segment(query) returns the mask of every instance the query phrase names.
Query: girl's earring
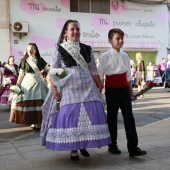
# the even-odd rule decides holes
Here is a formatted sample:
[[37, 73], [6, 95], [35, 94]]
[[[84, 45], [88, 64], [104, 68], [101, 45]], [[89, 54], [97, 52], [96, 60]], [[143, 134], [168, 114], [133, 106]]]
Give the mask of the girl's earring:
[[67, 36], [65, 35], [63, 39], [64, 42], [67, 42]]

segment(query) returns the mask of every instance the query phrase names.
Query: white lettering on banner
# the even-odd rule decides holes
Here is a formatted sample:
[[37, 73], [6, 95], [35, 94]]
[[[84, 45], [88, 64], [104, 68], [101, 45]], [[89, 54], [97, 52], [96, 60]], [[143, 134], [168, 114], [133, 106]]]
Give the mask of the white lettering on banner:
[[41, 9], [44, 11], [55, 11], [60, 12], [62, 10], [56, 6], [54, 8], [50, 8], [44, 7]]
[[151, 20], [149, 23], [144, 22], [143, 24], [139, 19], [138, 23], [135, 24], [136, 26], [145, 27], [145, 29], [148, 27], [155, 27], [155, 22], [154, 24]]
[[[123, 46], [123, 47], [128, 48], [134, 47], [135, 48], [160, 48], [160, 44], [159, 42], [157, 43], [139, 43], [125, 42]], [[108, 42], [99, 42], [87, 41], [82, 42], [85, 43], [87, 45], [89, 45], [93, 47], [111, 47], [110, 43]]]
[[113, 26], [131, 26], [132, 25], [131, 22], [119, 21], [113, 21]]
[[101, 35], [99, 33], [95, 33], [94, 30], [94, 28], [90, 33], [87, 32], [83, 32], [83, 37], [88, 38], [97, 38]]
[[147, 39], [145, 38], [150, 39], [155, 39], [155, 36], [153, 35], [149, 35], [145, 34], [139, 35], [133, 34], [128, 36], [127, 34], [126, 37], [127, 38], [131, 37], [129, 38], [132, 39], [137, 39], [143, 38]]
[[32, 3], [28, 3], [28, 4], [30, 8], [30, 10], [40, 10], [39, 7], [39, 5], [37, 4]]
[[141, 35], [137, 35], [133, 34], [135, 35], [130, 35], [130, 39], [134, 39], [137, 38], [135, 39], [141, 38]]
[[42, 7], [42, 9], [40, 9], [39, 4], [29, 3], [28, 4], [28, 5], [31, 11], [32, 10], [38, 10], [49, 11], [56, 12], [54, 11], [59, 12], [61, 12], [61, 8], [58, 8], [57, 4], [54, 8], [48, 7]]
[[154, 39], [156, 37], [152, 35], [142, 34], [142, 38]]
[[110, 23], [106, 20], [108, 19], [99, 18], [99, 21], [100, 25], [108, 25]]
[[134, 25], [134, 26], [139, 27], [144, 27], [145, 29], [150, 27], [154, 28], [152, 27], [156, 27], [156, 25], [153, 21], [147, 22], [141, 22], [141, 20], [139, 20], [135, 23], [124, 21], [118, 20], [120, 21], [113, 21], [113, 27], [118, 26], [123, 26], [130, 27]]

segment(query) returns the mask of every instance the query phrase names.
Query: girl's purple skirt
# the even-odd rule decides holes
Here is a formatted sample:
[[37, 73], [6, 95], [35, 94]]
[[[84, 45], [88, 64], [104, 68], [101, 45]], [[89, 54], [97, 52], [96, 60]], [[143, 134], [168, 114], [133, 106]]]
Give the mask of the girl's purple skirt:
[[92, 102], [88, 102], [73, 104], [66, 105], [61, 108], [60, 111], [55, 113], [52, 124], [47, 133], [45, 145], [48, 148], [54, 150], [66, 151], [67, 150], [76, 150], [88, 148], [100, 147], [105, 146], [111, 143], [110, 135], [106, 121], [106, 116], [103, 107], [101, 103], [97, 101], [90, 101]]

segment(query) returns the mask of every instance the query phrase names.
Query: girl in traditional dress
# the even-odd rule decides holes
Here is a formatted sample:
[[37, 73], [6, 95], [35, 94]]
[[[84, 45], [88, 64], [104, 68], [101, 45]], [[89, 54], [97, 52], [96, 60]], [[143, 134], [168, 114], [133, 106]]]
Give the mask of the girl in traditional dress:
[[8, 61], [4, 66], [3, 74], [2, 85], [0, 91], [0, 105], [8, 105], [9, 103], [10, 89], [9, 91], [10, 85], [15, 85], [17, 83], [18, 75], [18, 67], [15, 63], [15, 59], [14, 56], [10, 56], [8, 59]]
[[[44, 145], [48, 148], [53, 150], [66, 151], [71, 151], [70, 157], [74, 161], [79, 160], [78, 149], [83, 156], [88, 157], [90, 156], [86, 149], [87, 148], [101, 147], [109, 144], [111, 141], [106, 121], [106, 117], [102, 103], [103, 99], [100, 92], [102, 91], [103, 86], [100, 80], [97, 70], [95, 62], [93, 53], [91, 47], [84, 44], [80, 43], [80, 27], [78, 22], [74, 20], [68, 20], [65, 24], [63, 28], [57, 45], [54, 52], [51, 63], [51, 69], [56, 68], [63, 68], [71, 75], [70, 77], [62, 88], [62, 94], [58, 92], [55, 86], [51, 80], [51, 88], [45, 101], [42, 108], [43, 114], [43, 119], [41, 131], [41, 139], [42, 145]], [[56, 112], [56, 100], [60, 100], [60, 110]]]
[[44, 80], [44, 79], [41, 74], [40, 71], [44, 69], [44, 70], [48, 71], [49, 68], [46, 62], [40, 55], [39, 51], [35, 43], [29, 43], [27, 49], [27, 51], [24, 56], [19, 66], [20, 70], [18, 79], [17, 84], [20, 88], [22, 93], [18, 95], [18, 94], [14, 95], [12, 102], [10, 119], [9, 120], [10, 122], [14, 122], [18, 124], [22, 124], [27, 125], [32, 124], [31, 127], [34, 128], [40, 128], [40, 127], [42, 120], [42, 112], [41, 107], [46, 97], [48, 90], [48, 89]]

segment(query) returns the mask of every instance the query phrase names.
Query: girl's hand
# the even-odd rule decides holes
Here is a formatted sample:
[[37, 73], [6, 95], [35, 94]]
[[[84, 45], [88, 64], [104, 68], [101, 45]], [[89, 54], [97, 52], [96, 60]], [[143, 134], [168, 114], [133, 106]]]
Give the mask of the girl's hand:
[[101, 94], [103, 88], [105, 87], [101, 84], [98, 88]]
[[61, 98], [60, 92], [59, 94], [56, 88], [53, 88], [52, 91], [52, 93], [54, 97], [58, 102], [59, 100], [60, 102]]

